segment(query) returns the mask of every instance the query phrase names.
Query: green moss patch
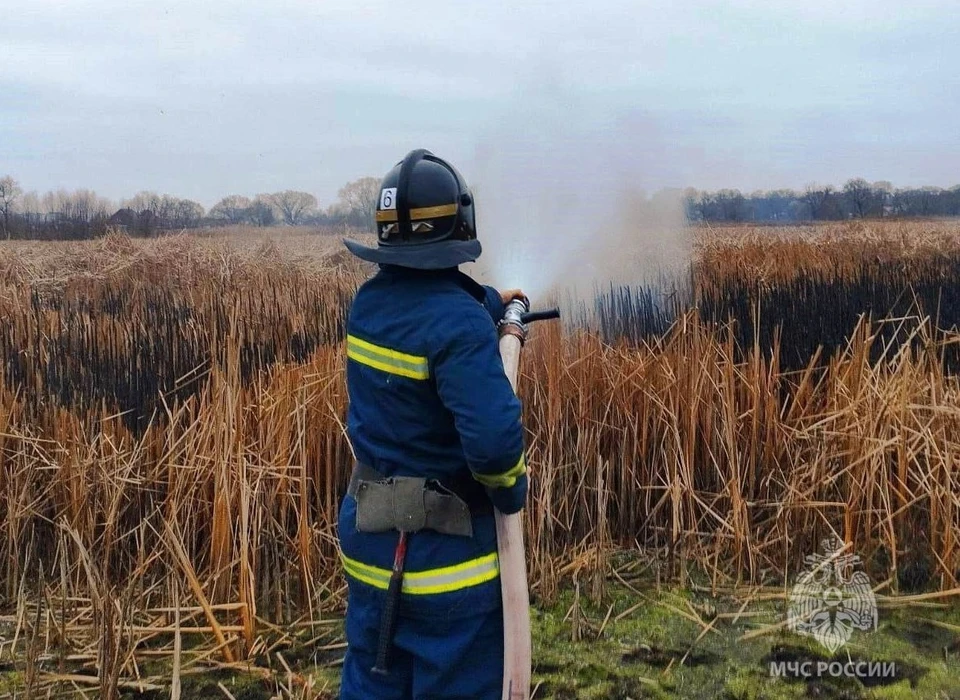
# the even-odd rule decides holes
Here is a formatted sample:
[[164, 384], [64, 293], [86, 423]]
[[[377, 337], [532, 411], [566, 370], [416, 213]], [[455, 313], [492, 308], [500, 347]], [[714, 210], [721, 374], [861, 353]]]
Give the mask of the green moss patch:
[[[784, 599], [771, 596], [755, 601], [731, 594], [715, 595], [679, 587], [659, 587], [652, 580], [610, 584], [602, 597], [593, 601], [567, 587], [549, 605], [541, 601], [532, 610], [534, 661], [533, 674], [534, 698], [637, 700], [644, 698], [721, 698], [729, 700], [776, 700], [814, 697], [839, 700], [882, 699], [960, 699], [960, 604], [880, 609], [878, 630], [870, 633], [856, 632], [848, 644], [831, 655], [813, 639], [792, 634], [781, 625], [786, 615]], [[277, 652], [301, 681], [311, 681], [319, 698], [336, 697], [343, 626], [336, 624], [325, 627], [321, 636], [291, 631], [271, 644], [271, 653], [252, 658], [249, 670], [189, 667], [182, 679], [181, 698], [221, 697], [220, 682], [239, 700], [277, 697], [280, 683], [288, 683], [287, 673], [278, 659]], [[796, 669], [804, 664], [890, 664], [896, 671], [882, 678], [824, 674], [811, 677], [773, 671], [774, 665], [784, 663]], [[6, 661], [0, 664], [0, 694], [22, 694], [24, 664]], [[161, 659], [141, 664], [141, 674], [155, 683], [170, 676], [169, 660]], [[140, 693], [124, 688], [124, 698], [169, 698], [169, 682], [163, 690]]]

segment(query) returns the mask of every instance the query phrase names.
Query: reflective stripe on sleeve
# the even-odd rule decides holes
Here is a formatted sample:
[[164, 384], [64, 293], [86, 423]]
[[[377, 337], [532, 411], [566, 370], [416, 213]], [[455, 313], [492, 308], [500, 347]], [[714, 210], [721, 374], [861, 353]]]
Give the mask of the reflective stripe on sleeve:
[[419, 380], [426, 380], [429, 376], [429, 365], [426, 357], [407, 354], [368, 342], [352, 335], [347, 335], [347, 354], [349, 358], [357, 362], [382, 371], [397, 375]]
[[[402, 592], [413, 595], [422, 595], [452, 592], [478, 585], [494, 579], [499, 575], [499, 565], [496, 552], [482, 557], [455, 565], [417, 572], [405, 572], [403, 579]], [[390, 570], [365, 564], [340, 554], [346, 573], [355, 579], [379, 589], [387, 590], [391, 574]]]
[[473, 478], [485, 486], [491, 488], [509, 488], [514, 486], [518, 478], [526, 472], [525, 456], [522, 453], [520, 458], [516, 465], [506, 472], [491, 475], [487, 474], [473, 473]]

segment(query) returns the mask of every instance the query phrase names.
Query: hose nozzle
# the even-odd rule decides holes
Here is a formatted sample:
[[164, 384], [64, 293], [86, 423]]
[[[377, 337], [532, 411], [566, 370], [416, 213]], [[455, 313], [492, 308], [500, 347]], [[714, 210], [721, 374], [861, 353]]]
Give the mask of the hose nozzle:
[[506, 307], [503, 318], [497, 326], [501, 337], [508, 334], [517, 337], [523, 345], [527, 334], [527, 324], [537, 321], [560, 318], [559, 308], [537, 311], [530, 311], [529, 299], [524, 298], [512, 299]]

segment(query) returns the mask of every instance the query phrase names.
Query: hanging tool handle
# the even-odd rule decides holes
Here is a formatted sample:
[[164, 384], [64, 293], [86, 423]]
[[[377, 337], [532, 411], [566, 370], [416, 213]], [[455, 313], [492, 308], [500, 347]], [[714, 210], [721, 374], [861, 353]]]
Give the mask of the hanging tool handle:
[[380, 627], [375, 664], [371, 672], [378, 675], [389, 675], [389, 660], [394, 638], [402, 588], [407, 539], [406, 531], [401, 531], [395, 551], [393, 567], [381, 616]]

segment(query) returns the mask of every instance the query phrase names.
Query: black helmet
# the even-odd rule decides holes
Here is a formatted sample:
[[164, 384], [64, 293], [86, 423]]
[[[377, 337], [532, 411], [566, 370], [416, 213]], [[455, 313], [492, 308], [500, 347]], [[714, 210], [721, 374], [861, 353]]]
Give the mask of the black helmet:
[[472, 195], [463, 178], [452, 165], [423, 148], [411, 152], [388, 173], [382, 181], [376, 214], [378, 248], [370, 248], [350, 240], [343, 241], [351, 252], [366, 261], [422, 269], [437, 269], [451, 267], [477, 259], [481, 253], [481, 247], [476, 235], [475, 215]]

